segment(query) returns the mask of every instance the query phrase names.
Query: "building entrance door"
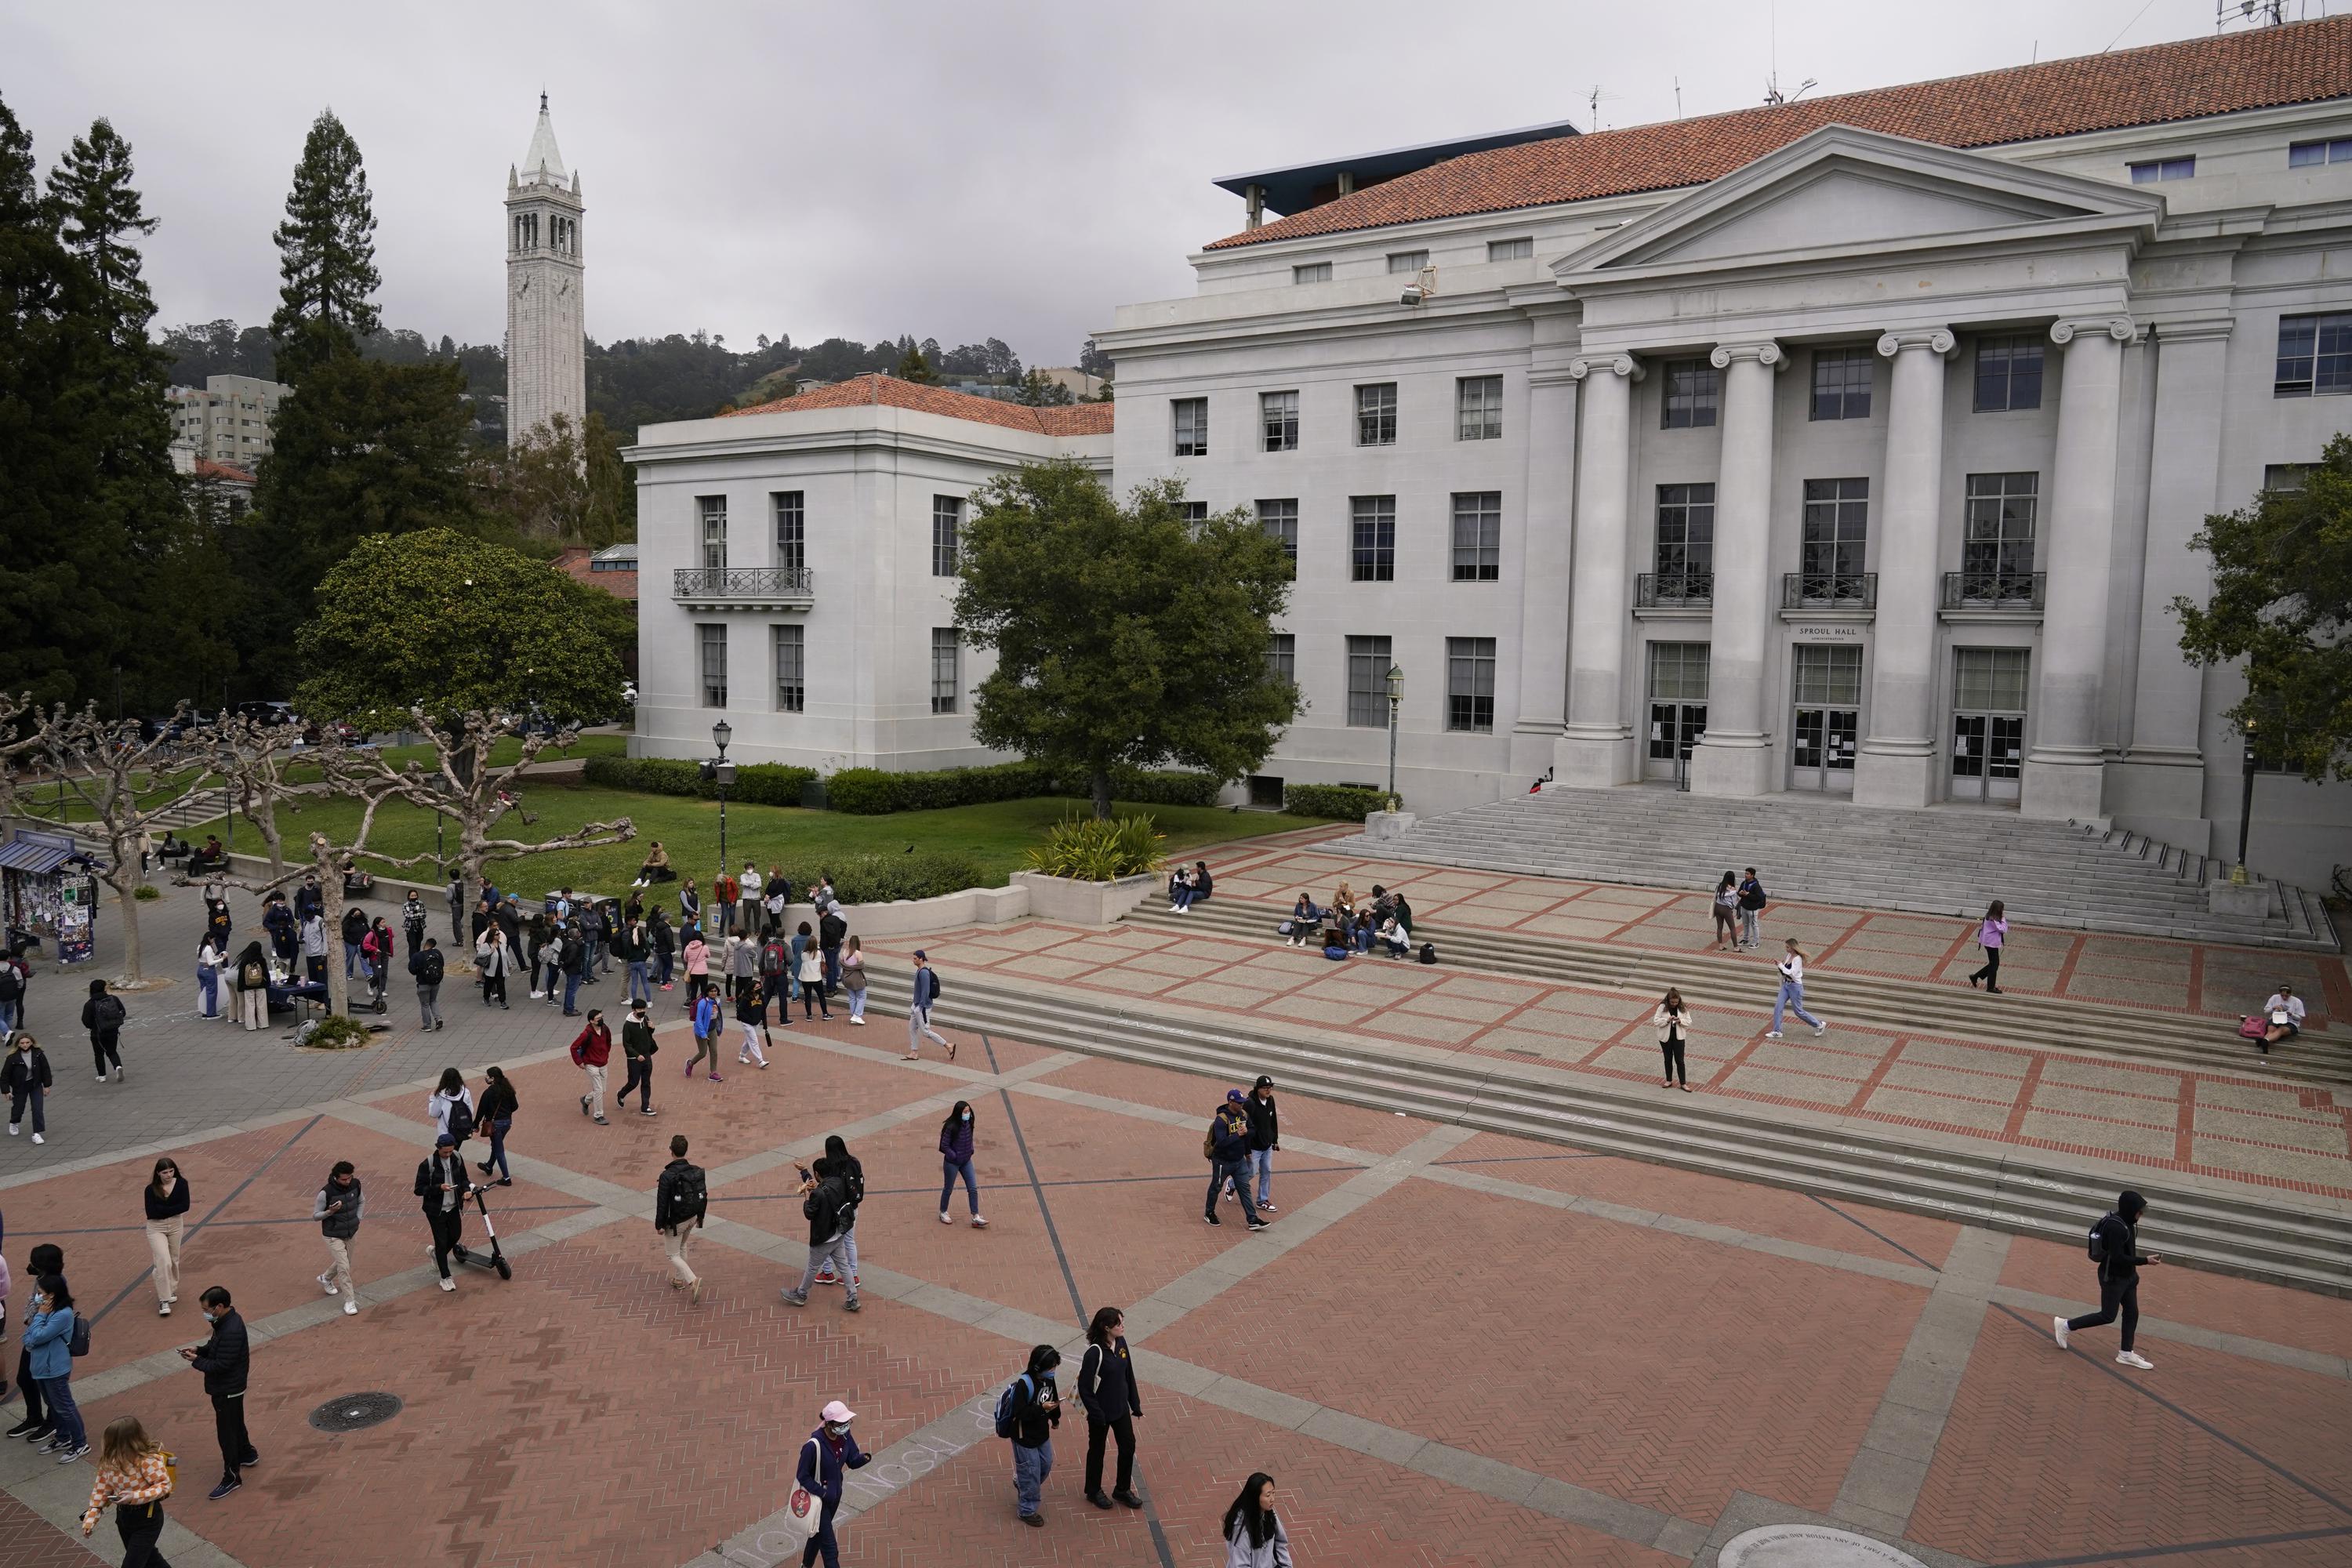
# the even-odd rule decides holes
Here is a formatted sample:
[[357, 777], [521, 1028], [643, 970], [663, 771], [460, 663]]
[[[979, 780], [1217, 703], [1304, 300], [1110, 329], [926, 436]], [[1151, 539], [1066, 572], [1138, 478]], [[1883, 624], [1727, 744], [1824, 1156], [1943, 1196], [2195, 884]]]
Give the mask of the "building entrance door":
[[1644, 777], [1681, 779], [1685, 776], [1691, 752], [1706, 727], [1709, 645], [1703, 643], [1653, 643], [1647, 644], [1649, 713], [1650, 717], [1644, 763]]
[[1852, 794], [1858, 734], [1863, 650], [1858, 647], [1799, 644], [1794, 650], [1794, 710], [1791, 729], [1790, 784], [1791, 789]]
[[2026, 714], [2029, 650], [2021, 648], [1963, 648], [1955, 650], [1955, 690], [1949, 764], [1949, 797], [1955, 800], [2012, 804], [2019, 799]]

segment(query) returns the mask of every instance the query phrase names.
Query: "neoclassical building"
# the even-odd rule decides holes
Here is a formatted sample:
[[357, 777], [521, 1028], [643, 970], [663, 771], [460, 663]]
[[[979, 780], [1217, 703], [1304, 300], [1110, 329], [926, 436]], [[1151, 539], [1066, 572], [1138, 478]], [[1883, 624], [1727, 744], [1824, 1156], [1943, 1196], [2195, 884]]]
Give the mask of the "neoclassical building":
[[[2241, 684], [2181, 658], [2171, 600], [2206, 592], [2205, 559], [2189, 546], [2206, 516], [2290, 483], [2352, 414], [2352, 18], [2339, 18], [1591, 135], [1559, 127], [1232, 177], [1251, 226], [1196, 253], [1192, 296], [1123, 307], [1097, 341], [1118, 363], [1116, 429], [1095, 435], [1118, 486], [1172, 476], [1209, 509], [1249, 508], [1295, 548], [1297, 581], [1276, 654], [1308, 701], [1257, 784], [1383, 780], [1390, 669], [1401, 671], [1400, 787], [1423, 811], [1487, 801], [1547, 773], [1579, 785], [1671, 779], [1721, 797], [1820, 791], [1881, 806], [1979, 803], [2055, 818], [2108, 817], [2202, 853], [2234, 853], [2246, 748], [2225, 717]], [[804, 524], [805, 562], [879, 584], [823, 657], [835, 691], [822, 717], [762, 718], [759, 756], [916, 767], [960, 754], [938, 700], [940, 622], [910, 618], [956, 478], [1069, 443], [967, 418], [883, 442], [835, 409], [785, 404], [744, 417], [647, 429], [635, 450], [647, 584], [721, 563], [689, 556], [707, 498], [756, 511], [818, 468], [890, 500]], [[721, 624], [728, 658], [817, 607], [723, 615], [648, 591], [644, 621], [647, 749], [690, 752], [709, 720], [695, 653]], [[2255, 866], [2302, 882], [2352, 857], [2352, 795], [2280, 775], [2257, 778]]]

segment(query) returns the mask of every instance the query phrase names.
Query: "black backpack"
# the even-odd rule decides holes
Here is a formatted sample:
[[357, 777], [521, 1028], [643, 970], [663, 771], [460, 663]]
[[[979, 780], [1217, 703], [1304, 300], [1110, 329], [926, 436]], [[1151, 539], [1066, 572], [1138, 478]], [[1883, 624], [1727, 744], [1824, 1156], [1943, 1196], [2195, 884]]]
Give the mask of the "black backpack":
[[68, 1331], [68, 1349], [72, 1358], [86, 1358], [90, 1352], [91, 1343], [90, 1319], [86, 1313], [77, 1310]]
[[2120, 1218], [2119, 1215], [2112, 1212], [2090, 1229], [2087, 1236], [2086, 1254], [2090, 1261], [2102, 1266], [2108, 1260], [2107, 1238], [2102, 1228], [2106, 1218]]
[[1420, 951], [1419, 961], [1422, 964], [1433, 965], [1438, 962], [1436, 950], [1433, 942], [1424, 942]]
[[449, 1106], [447, 1120], [447, 1130], [454, 1140], [461, 1142], [471, 1135], [475, 1128], [475, 1116], [472, 1109], [463, 1099], [452, 1100]]
[[690, 1165], [677, 1173], [669, 1197], [668, 1215], [674, 1226], [687, 1218], [702, 1215], [707, 1207], [707, 1187], [705, 1173], [700, 1167]]
[[994, 1411], [994, 1429], [999, 1437], [1010, 1439], [1015, 1436], [1021, 1414], [1034, 1398], [1034, 1392], [1026, 1373], [1015, 1378], [1001, 1394]]
[[13, 964], [0, 962], [0, 1002], [14, 1002], [19, 999], [23, 993], [23, 983]]
[[441, 952], [436, 949], [427, 949], [420, 954], [421, 962], [419, 978], [425, 984], [435, 985], [441, 984], [445, 976], [445, 964]]
[[99, 1028], [118, 1028], [127, 1020], [127, 1010], [120, 999], [110, 993], [97, 999], [93, 1015]]

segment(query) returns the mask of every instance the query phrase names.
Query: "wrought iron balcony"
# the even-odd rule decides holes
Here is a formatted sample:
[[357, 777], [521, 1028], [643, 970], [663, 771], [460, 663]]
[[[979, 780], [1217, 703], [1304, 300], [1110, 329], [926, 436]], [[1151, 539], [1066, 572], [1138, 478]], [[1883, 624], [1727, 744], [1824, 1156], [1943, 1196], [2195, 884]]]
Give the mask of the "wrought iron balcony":
[[1688, 571], [1664, 574], [1643, 574], [1637, 575], [1636, 607], [1643, 609], [1669, 608], [1705, 608], [1712, 605], [1713, 577], [1711, 571]]
[[1944, 574], [1941, 605], [1945, 611], [1966, 610], [2042, 611], [2045, 604], [2046, 574], [1993, 571], [1963, 572]]
[[1818, 609], [1874, 610], [1878, 579], [1875, 573], [1794, 573], [1783, 574], [1782, 609]]
[[778, 608], [807, 608], [814, 604], [813, 569], [805, 567], [678, 568], [674, 574], [673, 599], [683, 606], [697, 607], [755, 609]]

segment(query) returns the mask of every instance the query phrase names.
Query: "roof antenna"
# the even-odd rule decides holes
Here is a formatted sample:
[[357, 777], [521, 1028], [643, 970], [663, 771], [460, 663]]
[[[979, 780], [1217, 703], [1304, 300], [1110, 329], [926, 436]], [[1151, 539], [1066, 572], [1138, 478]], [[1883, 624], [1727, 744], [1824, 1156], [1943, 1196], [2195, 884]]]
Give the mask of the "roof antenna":
[[1594, 84], [1588, 92], [1588, 106], [1591, 130], [1596, 132], [1601, 129], [1598, 117], [1598, 103], [1605, 99], [1613, 99], [1618, 95], [1604, 93], [1600, 84]]
[[1676, 106], [1676, 117], [1679, 121], [1683, 116], [1683, 111], [1678, 76], [1674, 79], [1674, 89]]

